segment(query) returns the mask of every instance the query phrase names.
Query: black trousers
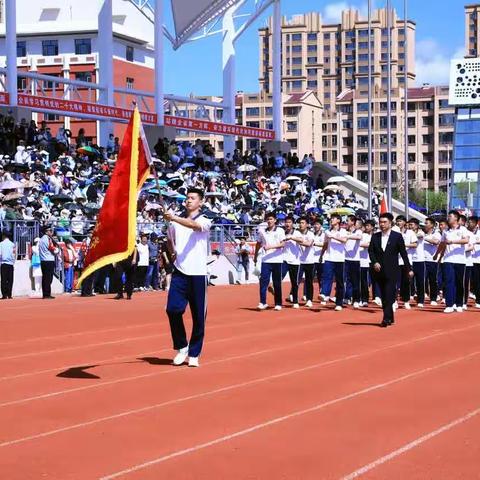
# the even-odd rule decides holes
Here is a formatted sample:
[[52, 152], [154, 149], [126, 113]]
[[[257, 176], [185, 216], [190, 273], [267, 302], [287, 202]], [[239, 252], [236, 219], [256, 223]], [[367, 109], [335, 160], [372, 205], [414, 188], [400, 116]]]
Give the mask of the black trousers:
[[131, 297], [133, 292], [134, 281], [136, 269], [134, 264], [133, 266], [131, 262], [127, 260], [117, 263], [115, 271], [116, 275], [117, 294], [123, 295], [124, 286], [122, 279], [123, 274], [125, 273], [125, 291], [127, 296]]
[[475, 263], [473, 267], [472, 276], [472, 283], [471, 281], [472, 292], [476, 297], [476, 304], [480, 304], [480, 264]]
[[2, 263], [0, 267], [1, 285], [1, 292], [3, 298], [11, 298], [12, 296], [13, 285], [14, 277], [14, 266], [9, 264]]
[[145, 287], [146, 281], [146, 277], [148, 269], [148, 266], [137, 266], [136, 271], [136, 287], [138, 288]]
[[409, 302], [411, 293], [411, 281], [408, 272], [407, 268], [404, 266], [400, 266], [399, 280], [400, 286], [400, 294], [401, 300], [405, 302]]
[[438, 294], [438, 263], [434, 261], [425, 261], [426, 270], [426, 274], [425, 285], [427, 290], [430, 297], [430, 301], [436, 301]]
[[323, 264], [321, 263], [315, 263], [315, 275], [318, 283], [319, 293], [320, 295], [321, 293], [322, 280], [323, 272]]
[[382, 302], [383, 316], [383, 322], [394, 322], [394, 317], [393, 304], [396, 300], [397, 284], [397, 276], [395, 275], [391, 277], [381, 276], [376, 275], [375, 278], [380, 288], [381, 298]]
[[362, 302], [364, 302], [368, 303], [369, 301], [369, 272], [370, 268], [368, 267], [361, 267], [360, 270], [360, 278], [361, 290], [361, 294], [360, 298]]
[[315, 264], [302, 264], [302, 267], [305, 274], [304, 287], [304, 295], [307, 301], [313, 301], [313, 295], [314, 287], [313, 289], [314, 270]]
[[55, 268], [55, 261], [41, 261], [42, 281], [42, 293], [44, 298], [51, 296], [51, 286], [53, 279]]
[[417, 296], [417, 303], [424, 304], [425, 300], [425, 262], [412, 262], [412, 266], [414, 273], [414, 279], [415, 289]]
[[465, 270], [464, 283], [464, 304], [466, 305], [468, 304], [469, 296], [471, 289], [472, 285], [471, 284], [471, 280], [473, 276], [473, 266], [467, 266]]
[[291, 286], [290, 295], [292, 295], [292, 299], [294, 304], [298, 303], [299, 278], [299, 265], [295, 265], [284, 262], [282, 265], [282, 281], [288, 272], [290, 278]]

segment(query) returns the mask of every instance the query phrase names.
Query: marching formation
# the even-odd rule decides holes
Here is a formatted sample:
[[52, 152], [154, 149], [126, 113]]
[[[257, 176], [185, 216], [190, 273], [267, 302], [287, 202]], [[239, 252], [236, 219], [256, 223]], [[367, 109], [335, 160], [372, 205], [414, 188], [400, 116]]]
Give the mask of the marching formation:
[[282, 279], [289, 273], [290, 287], [286, 301], [296, 309], [300, 308], [299, 286], [303, 278], [303, 299], [305, 308], [312, 308], [314, 295], [314, 277], [319, 284], [318, 297], [324, 306], [330, 301], [335, 302], [335, 311], [341, 311], [347, 304], [356, 309], [368, 306], [371, 300], [384, 309], [384, 326], [393, 323], [393, 312], [400, 307], [424, 309], [427, 299], [430, 305], [444, 304], [444, 313], [462, 312], [468, 308], [470, 298], [475, 299], [474, 307], [480, 309], [480, 230], [478, 216], [467, 218], [456, 211], [450, 211], [447, 218], [438, 222], [429, 217], [421, 227], [418, 220], [397, 216], [395, 220], [390, 213], [380, 215], [378, 230], [375, 222], [371, 220], [364, 221], [350, 214], [344, 223], [341, 216], [334, 214], [330, 217], [329, 228], [323, 229], [321, 221], [316, 221], [311, 226], [306, 217], [301, 217], [296, 228], [294, 217], [286, 217], [283, 227], [278, 226], [275, 213], [266, 214], [266, 226], [259, 231], [254, 257], [255, 265], [260, 261], [260, 302], [257, 309], [262, 310], [269, 308], [267, 297], [270, 281], [273, 285], [274, 310], [281, 310], [283, 302]]

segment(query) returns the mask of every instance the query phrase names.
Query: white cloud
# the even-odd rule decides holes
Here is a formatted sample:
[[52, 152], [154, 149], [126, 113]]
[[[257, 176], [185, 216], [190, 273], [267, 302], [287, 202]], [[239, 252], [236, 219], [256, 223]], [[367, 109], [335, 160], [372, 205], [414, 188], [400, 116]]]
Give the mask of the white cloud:
[[418, 86], [424, 83], [429, 83], [433, 85], [448, 85], [449, 81], [450, 61], [453, 58], [462, 58], [464, 55], [464, 47], [457, 48], [451, 57], [446, 53], [444, 48], [434, 39], [429, 38], [416, 42], [416, 82]]
[[338, 23], [341, 21], [342, 11], [346, 10], [350, 8], [360, 10], [361, 17], [367, 17], [367, 4], [363, 1], [359, 6], [358, 2], [356, 5], [345, 1], [340, 1], [338, 2], [332, 3], [325, 6], [322, 12], [322, 21], [327, 24]]

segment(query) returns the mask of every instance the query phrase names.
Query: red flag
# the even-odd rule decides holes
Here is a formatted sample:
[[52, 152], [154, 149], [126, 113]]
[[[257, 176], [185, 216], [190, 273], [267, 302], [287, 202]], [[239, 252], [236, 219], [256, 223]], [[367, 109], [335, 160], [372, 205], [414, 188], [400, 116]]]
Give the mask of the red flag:
[[133, 253], [135, 247], [137, 223], [136, 219], [138, 194], [143, 184], [150, 174], [151, 157], [141, 123], [139, 111], [135, 108], [124, 136], [118, 158], [115, 167], [91, 240], [84, 264], [84, 268], [77, 284], [79, 286], [86, 277], [106, 265], [126, 259]]
[[387, 213], [388, 211], [387, 197], [386, 190], [384, 190], [380, 206], [380, 214]]

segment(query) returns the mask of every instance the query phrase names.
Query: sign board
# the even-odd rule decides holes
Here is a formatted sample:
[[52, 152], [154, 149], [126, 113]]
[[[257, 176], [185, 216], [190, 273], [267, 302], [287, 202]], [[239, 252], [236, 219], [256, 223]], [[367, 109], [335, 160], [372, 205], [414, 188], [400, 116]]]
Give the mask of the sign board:
[[463, 58], [461, 59], [455, 59], [451, 61], [449, 95], [449, 104], [453, 106], [473, 106], [480, 105], [480, 58]]

